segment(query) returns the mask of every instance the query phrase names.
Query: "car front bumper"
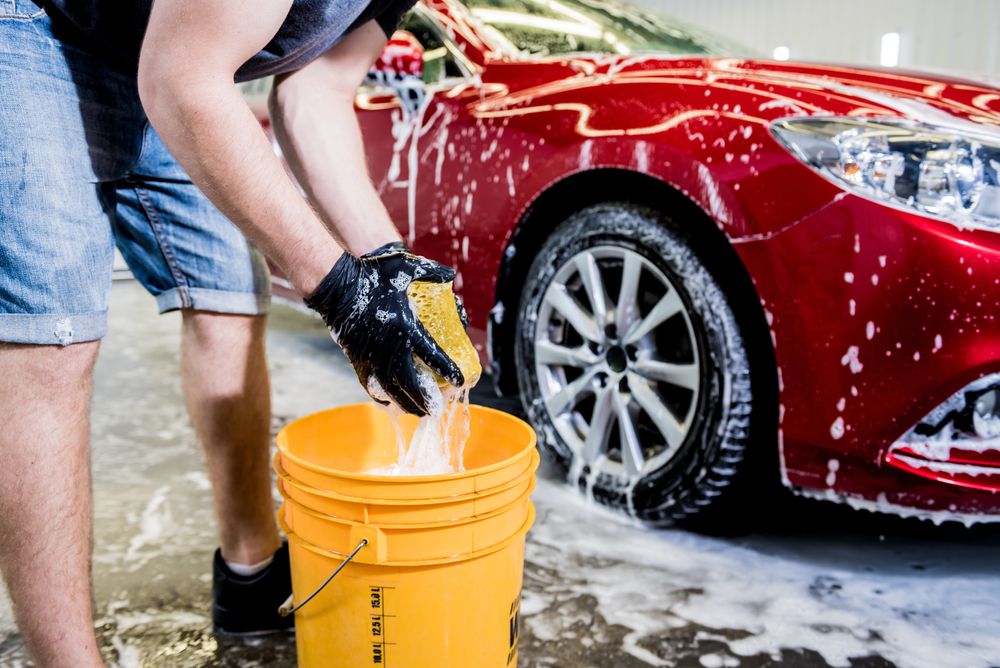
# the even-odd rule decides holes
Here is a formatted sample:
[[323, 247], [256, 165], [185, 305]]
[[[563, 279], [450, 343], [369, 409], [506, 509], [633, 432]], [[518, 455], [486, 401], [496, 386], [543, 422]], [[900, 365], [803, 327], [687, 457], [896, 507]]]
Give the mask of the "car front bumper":
[[781, 389], [779, 415], [784, 480], [791, 487], [864, 507], [938, 519], [1000, 520], [1000, 439], [988, 439], [936, 449], [912, 438], [914, 427], [970, 384], [1000, 371], [1000, 324], [997, 320], [1000, 291], [1000, 234], [966, 230], [846, 194], [781, 233], [767, 239], [735, 244], [762, 298], [774, 342]]

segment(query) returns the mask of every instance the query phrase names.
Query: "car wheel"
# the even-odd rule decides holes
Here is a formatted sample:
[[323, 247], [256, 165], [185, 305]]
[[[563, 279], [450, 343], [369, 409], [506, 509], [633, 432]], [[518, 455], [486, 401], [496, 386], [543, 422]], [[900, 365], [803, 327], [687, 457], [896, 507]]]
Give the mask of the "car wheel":
[[667, 217], [651, 209], [624, 203], [605, 203], [582, 209], [561, 224], [545, 242], [528, 272], [520, 304], [515, 353], [519, 387], [526, 412], [539, 433], [542, 448], [583, 494], [602, 504], [622, 509], [642, 521], [657, 524], [680, 520], [707, 528], [729, 514], [718, 512], [739, 496], [750, 464], [750, 434], [753, 392], [746, 339], [725, 291], [689, 239], [676, 230]]

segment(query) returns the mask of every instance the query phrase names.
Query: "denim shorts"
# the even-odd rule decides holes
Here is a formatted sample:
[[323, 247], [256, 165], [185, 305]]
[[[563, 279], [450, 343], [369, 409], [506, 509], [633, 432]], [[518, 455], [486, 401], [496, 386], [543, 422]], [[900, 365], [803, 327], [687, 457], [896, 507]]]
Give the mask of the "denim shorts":
[[194, 185], [149, 124], [140, 104], [135, 75], [114, 70], [60, 28], [33, 0], [0, 0], [0, 341], [39, 344], [65, 344], [100, 339], [105, 333], [115, 244], [135, 277], [155, 298], [161, 312], [188, 309], [235, 314], [266, 313], [270, 302], [270, 279], [264, 258]]

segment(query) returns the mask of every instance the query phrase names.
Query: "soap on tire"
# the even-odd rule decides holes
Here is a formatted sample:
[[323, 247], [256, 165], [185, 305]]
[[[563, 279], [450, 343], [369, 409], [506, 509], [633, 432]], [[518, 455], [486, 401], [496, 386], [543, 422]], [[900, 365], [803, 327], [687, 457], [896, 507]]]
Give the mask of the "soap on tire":
[[576, 489], [596, 502], [622, 510], [644, 522], [658, 524], [680, 521], [708, 531], [727, 531], [743, 521], [751, 505], [745, 503], [772, 481], [766, 463], [774, 458], [773, 416], [776, 412], [768, 375], [775, 373], [768, 349], [752, 372], [750, 342], [759, 340], [759, 307], [734, 309], [737, 298], [751, 293], [710, 244], [700, 242], [664, 213], [622, 201], [593, 205], [575, 213], [556, 228], [536, 254], [521, 295], [514, 361], [523, 405], [538, 433], [540, 445]]

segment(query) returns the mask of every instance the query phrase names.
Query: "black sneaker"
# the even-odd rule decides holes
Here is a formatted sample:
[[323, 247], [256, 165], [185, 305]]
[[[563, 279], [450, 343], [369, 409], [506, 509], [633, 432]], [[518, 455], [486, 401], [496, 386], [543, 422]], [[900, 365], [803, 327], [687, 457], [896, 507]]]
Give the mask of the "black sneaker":
[[285, 542], [275, 554], [272, 562], [260, 572], [251, 576], [241, 576], [232, 572], [227, 566], [219, 549], [215, 551], [213, 569], [213, 602], [212, 619], [215, 632], [223, 635], [252, 636], [294, 631], [294, 616], [282, 617], [278, 614], [278, 608], [292, 592], [288, 546]]

